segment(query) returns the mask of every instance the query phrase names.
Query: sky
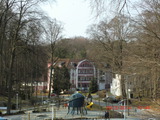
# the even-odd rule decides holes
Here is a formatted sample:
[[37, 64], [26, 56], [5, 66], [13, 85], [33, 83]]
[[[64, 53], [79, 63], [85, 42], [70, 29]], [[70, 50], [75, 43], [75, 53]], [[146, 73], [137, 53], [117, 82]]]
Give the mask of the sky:
[[52, 19], [56, 18], [56, 20], [60, 21], [64, 27], [64, 29], [63, 33], [64, 37], [69, 38], [77, 36], [80, 36], [87, 37], [86, 30], [88, 27], [90, 25], [94, 23], [95, 23], [94, 15], [92, 13], [91, 15], [91, 10], [88, 2], [87, 1], [89, 0], [56, 0], [56, 2], [52, 2], [44, 4], [43, 4], [42, 8]]
[[[112, 17], [114, 12], [112, 12], [108, 10], [106, 10], [104, 16], [101, 17], [97, 19], [95, 18], [95, 14], [92, 13], [89, 2], [91, 0], [49, 0], [51, 1], [41, 5], [42, 8], [51, 18], [56, 19], [56, 20], [61, 22], [64, 28], [63, 32], [63, 36], [66, 38], [72, 38], [78, 36], [89, 37], [89, 36], [86, 32], [87, 28], [89, 28], [89, 26], [93, 24], [97, 24], [101, 19], [102, 18], [106, 18], [106, 14], [107, 15], [107, 19], [111, 17], [111, 15]], [[112, 8], [114, 7], [109, 5], [105, 8], [116, 10]], [[140, 0], [129, 0], [133, 2], [133, 3], [138, 1]], [[132, 10], [129, 11], [133, 13], [135, 12]], [[133, 9], [134, 8], [130, 8], [128, 9]]]

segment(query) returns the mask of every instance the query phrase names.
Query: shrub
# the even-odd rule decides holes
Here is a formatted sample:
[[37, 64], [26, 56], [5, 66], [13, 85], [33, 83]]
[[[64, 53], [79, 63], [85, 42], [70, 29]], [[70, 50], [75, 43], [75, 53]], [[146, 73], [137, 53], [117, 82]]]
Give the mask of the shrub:
[[106, 97], [106, 91], [104, 90], [100, 91], [97, 92], [97, 94], [100, 95], [98, 96], [102, 98]]
[[123, 99], [122, 96], [116, 96], [116, 99], [120, 101], [121, 100]]

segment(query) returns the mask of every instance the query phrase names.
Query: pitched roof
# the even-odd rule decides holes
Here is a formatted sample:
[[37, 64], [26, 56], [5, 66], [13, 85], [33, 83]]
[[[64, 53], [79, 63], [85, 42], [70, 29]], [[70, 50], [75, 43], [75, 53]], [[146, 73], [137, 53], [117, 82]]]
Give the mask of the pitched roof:
[[62, 67], [63, 66], [68, 67], [70, 62], [70, 59], [64, 59], [60, 58], [54, 63], [54, 67]]
[[[86, 60], [88, 59], [75, 59], [61, 58], [57, 58], [53, 64], [54, 67], [60, 67], [64, 66], [68, 68], [68, 69], [75, 68], [77, 67], [78, 63], [82, 61]], [[48, 69], [51, 65], [51, 64], [49, 61], [48, 65]]]

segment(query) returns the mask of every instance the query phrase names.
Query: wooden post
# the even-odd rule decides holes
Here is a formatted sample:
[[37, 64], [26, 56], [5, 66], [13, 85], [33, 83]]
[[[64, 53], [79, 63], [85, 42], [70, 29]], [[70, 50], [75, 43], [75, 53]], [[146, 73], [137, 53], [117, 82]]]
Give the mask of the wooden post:
[[56, 109], [54, 109], [54, 119], [56, 119]]
[[28, 112], [28, 120], [30, 120], [30, 112]]

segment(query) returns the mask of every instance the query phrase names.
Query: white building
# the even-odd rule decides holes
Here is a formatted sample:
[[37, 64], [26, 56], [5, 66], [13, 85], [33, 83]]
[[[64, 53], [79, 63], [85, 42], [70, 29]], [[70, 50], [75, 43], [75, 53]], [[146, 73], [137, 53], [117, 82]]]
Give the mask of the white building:
[[122, 95], [121, 86], [121, 75], [117, 74], [116, 73], [115, 78], [112, 79], [112, 81], [110, 91], [113, 95], [117, 96], [121, 96]]

